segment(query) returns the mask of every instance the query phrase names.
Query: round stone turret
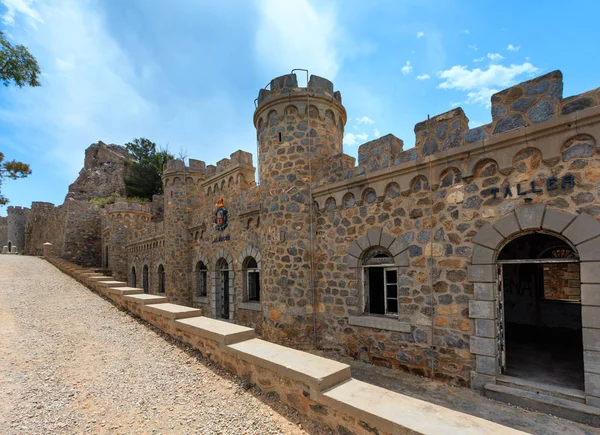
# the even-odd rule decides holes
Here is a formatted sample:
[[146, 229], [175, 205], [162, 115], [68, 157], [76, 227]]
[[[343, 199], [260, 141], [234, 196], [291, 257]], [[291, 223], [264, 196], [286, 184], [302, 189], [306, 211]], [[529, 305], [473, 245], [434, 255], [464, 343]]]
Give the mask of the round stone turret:
[[299, 343], [310, 344], [315, 338], [317, 324], [314, 317], [318, 304], [313, 294], [313, 247], [311, 237], [312, 225], [311, 182], [315, 181], [320, 168], [330, 157], [342, 153], [342, 144], [346, 114], [339, 92], [334, 92], [333, 84], [328, 80], [312, 75], [306, 88], [299, 87], [295, 73], [272, 79], [269, 90], [263, 89], [259, 92], [254, 120], [258, 136], [260, 193], [262, 209], [260, 230], [262, 243], [261, 289], [265, 292], [264, 302], [265, 318], [263, 333], [269, 339], [281, 341], [291, 339]]

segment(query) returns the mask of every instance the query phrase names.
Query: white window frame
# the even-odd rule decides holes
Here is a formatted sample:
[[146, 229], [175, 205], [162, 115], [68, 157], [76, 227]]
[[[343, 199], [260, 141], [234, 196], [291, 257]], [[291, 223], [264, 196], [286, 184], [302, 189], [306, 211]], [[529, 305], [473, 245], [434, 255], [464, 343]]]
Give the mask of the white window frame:
[[[398, 282], [398, 267], [390, 264], [382, 264], [380, 265], [364, 265], [362, 268], [363, 293], [362, 312], [367, 315], [394, 317], [398, 317], [399, 313], [399, 302], [398, 293], [399, 289]], [[384, 302], [384, 314], [372, 313], [368, 310], [367, 304], [370, 300], [369, 295], [371, 290], [370, 286], [370, 282], [368, 282], [368, 274], [366, 270], [370, 268], [378, 268], [383, 269], [383, 280]], [[388, 312], [388, 299], [395, 299], [397, 311], [395, 312]], [[396, 279], [396, 283], [387, 283], [387, 272], [391, 271], [395, 272]], [[396, 298], [388, 298], [388, 286], [395, 285], [396, 287]]]
[[[246, 302], [255, 303], [260, 303], [260, 270], [257, 268], [253, 268], [251, 269], [246, 269]], [[250, 291], [251, 275], [256, 273], [256, 280], [258, 287], [257, 292], [258, 300], [254, 299], [251, 299], [250, 295]]]

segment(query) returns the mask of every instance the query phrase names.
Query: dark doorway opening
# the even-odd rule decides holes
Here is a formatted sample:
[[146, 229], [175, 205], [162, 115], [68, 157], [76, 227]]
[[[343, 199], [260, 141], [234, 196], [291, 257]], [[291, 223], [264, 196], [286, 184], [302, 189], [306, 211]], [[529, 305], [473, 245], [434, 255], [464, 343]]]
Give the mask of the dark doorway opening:
[[229, 271], [228, 264], [226, 260], [222, 258], [217, 262], [217, 266], [219, 279], [218, 285], [217, 310], [217, 316], [223, 319], [229, 319]]
[[148, 294], [149, 292], [149, 270], [148, 265], [144, 265], [143, 268], [143, 272], [142, 281], [144, 293]]
[[8, 244], [8, 252], [11, 253], [12, 251], [12, 242], [9, 241]]
[[499, 323], [501, 354], [500, 364], [504, 374], [542, 383], [584, 390], [580, 271], [579, 259], [573, 248], [560, 238], [548, 234], [532, 233], [520, 237], [507, 244], [498, 257], [501, 286]]

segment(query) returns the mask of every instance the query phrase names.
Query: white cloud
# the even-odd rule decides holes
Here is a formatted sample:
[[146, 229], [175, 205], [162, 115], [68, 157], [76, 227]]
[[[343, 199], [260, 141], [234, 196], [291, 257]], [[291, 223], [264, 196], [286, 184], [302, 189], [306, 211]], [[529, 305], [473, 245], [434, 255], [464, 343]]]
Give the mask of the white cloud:
[[417, 32], [416, 37], [419, 38], [423, 37], [424, 36], [424, 32], [420, 31], [421, 32]]
[[407, 61], [406, 63], [401, 69], [402, 74], [406, 76], [406, 75], [410, 74], [413, 70], [413, 68], [410, 61]]
[[469, 104], [479, 104], [490, 105], [489, 99], [493, 93], [497, 92], [499, 88], [505, 88], [511, 86], [517, 77], [523, 74], [531, 76], [540, 70], [528, 62], [519, 65], [514, 65], [506, 66], [495, 64], [490, 65], [487, 70], [476, 68], [471, 70], [467, 68], [469, 67], [456, 65], [447, 70], [442, 71], [438, 73], [438, 77], [443, 80], [437, 87], [443, 89], [463, 91], [467, 91], [467, 99], [465, 102]]
[[515, 46], [511, 44], [510, 44], [507, 46], [507, 50], [510, 51], [515, 51], [513, 52], [519, 51], [521, 47], [519, 46]]
[[346, 133], [344, 136], [343, 140], [343, 144], [349, 146], [357, 145], [358, 143], [366, 141], [368, 138], [368, 134], [366, 133]]
[[370, 118], [366, 116], [363, 116], [359, 118], [356, 118], [356, 121], [360, 124], [369, 124], [371, 125], [375, 123], [375, 121]]
[[[259, 60], [267, 69], [267, 73], [274, 76], [286, 73], [295, 68], [306, 68], [312, 73], [331, 79], [335, 78], [342, 61], [340, 53], [336, 45], [338, 41], [338, 27], [336, 14], [334, 9], [318, 2], [319, 9], [316, 8], [316, 3], [311, 4], [308, 0], [260, 0], [258, 3], [259, 17], [255, 40], [255, 45]], [[283, 17], [293, 17], [293, 19], [283, 19]]]
[[22, 14], [26, 17], [28, 22], [32, 27], [36, 28], [36, 23], [44, 23], [38, 11], [33, 8], [34, 0], [1, 0], [2, 4], [6, 7], [6, 11], [2, 17], [4, 24], [11, 26], [15, 24], [15, 16], [18, 14]]
[[487, 56], [488, 59], [493, 62], [497, 62], [503, 59], [504, 59], [504, 57], [498, 53], [488, 53]]
[[378, 129], [376, 128], [373, 129], [373, 134], [375, 138], [379, 138], [381, 135]]
[[463, 33], [469, 35], [470, 33], [471, 32], [467, 29], [465, 29], [464, 28]]
[[418, 80], [426, 80], [430, 79], [430, 75], [428, 74], [421, 74], [423, 75], [419, 75], [415, 78]]
[[475, 51], [478, 51], [478, 47], [475, 45], [468, 45], [468, 49], [469, 48]]

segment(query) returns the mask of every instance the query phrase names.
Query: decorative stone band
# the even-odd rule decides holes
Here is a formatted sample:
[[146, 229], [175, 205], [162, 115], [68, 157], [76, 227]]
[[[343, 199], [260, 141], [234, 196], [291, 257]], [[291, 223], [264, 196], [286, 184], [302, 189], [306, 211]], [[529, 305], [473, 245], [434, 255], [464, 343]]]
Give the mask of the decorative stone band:
[[382, 247], [388, 250], [394, 258], [395, 265], [399, 267], [404, 267], [409, 265], [409, 261], [407, 251], [409, 247], [407, 243], [400, 237], [395, 238], [385, 232], [379, 227], [368, 230], [367, 234], [356, 241], [353, 241], [346, 253], [345, 260], [348, 267], [353, 268], [359, 267], [361, 258], [366, 251], [372, 247]]
[[538, 230], [559, 235], [574, 246], [580, 259], [581, 293], [586, 404], [600, 407], [600, 238], [600, 222], [586, 213], [576, 214], [549, 208], [543, 203], [521, 206], [503, 217], [495, 223], [483, 225], [473, 239], [474, 246], [471, 264], [468, 269], [468, 280], [474, 283], [474, 297], [469, 303], [469, 317], [475, 320], [475, 336], [471, 337], [470, 350], [476, 357], [476, 371], [471, 373], [472, 388], [482, 389], [486, 383], [495, 383], [499, 374], [497, 334], [497, 314], [496, 303], [498, 292], [498, 276], [496, 262], [498, 254], [506, 244], [520, 234]]

